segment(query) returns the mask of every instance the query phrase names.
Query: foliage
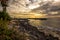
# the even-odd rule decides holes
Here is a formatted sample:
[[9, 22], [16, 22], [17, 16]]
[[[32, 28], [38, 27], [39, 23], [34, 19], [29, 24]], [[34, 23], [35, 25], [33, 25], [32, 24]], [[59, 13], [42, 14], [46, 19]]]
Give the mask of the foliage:
[[0, 20], [10, 21], [11, 19], [11, 17], [7, 14], [9, 13], [4, 12], [0, 12]]
[[9, 29], [9, 25], [8, 27], [9, 22], [11, 19], [11, 17], [7, 14], [9, 13], [4, 12], [0, 12], [0, 40], [26, 40], [26, 35], [22, 32], [21, 32], [16, 28], [13, 27], [12, 29]]

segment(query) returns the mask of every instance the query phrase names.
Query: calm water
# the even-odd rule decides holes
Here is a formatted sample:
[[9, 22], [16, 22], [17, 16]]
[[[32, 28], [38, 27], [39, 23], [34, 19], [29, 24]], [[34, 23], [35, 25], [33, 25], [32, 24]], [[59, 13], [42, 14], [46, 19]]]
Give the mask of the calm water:
[[40, 28], [41, 28], [41, 27], [50, 29], [59, 30], [60, 32], [60, 18], [49, 18], [46, 20], [36, 20], [32, 19], [29, 21], [30, 25]]

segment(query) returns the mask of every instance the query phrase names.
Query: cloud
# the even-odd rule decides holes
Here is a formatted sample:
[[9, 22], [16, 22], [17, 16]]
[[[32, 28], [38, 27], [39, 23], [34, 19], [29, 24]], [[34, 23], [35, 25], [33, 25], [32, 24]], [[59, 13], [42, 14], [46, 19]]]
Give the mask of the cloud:
[[49, 11], [60, 11], [60, 7], [58, 6], [52, 6]]
[[[44, 10], [44, 12], [45, 12], [58, 11], [60, 10], [60, 5], [59, 7], [60, 3], [60, 2], [52, 2], [52, 0], [51, 1], [45, 0], [9, 0], [9, 7], [7, 7], [7, 11], [10, 12], [17, 12], [17, 13], [21, 12], [25, 12], [34, 11], [39, 12], [39, 10]], [[28, 4], [28, 6], [25, 5]], [[1, 7], [0, 6], [0, 8], [1, 8]]]
[[[44, 4], [45, 5], [41, 4], [43, 5], [37, 8], [32, 10], [32, 11], [39, 12], [39, 10], [43, 10], [41, 11], [48, 13], [49, 12], [56, 11], [60, 11], [60, 3], [59, 5], [60, 2], [54, 2], [56, 3], [52, 2], [48, 2]], [[44, 10], [46, 11], [43, 11]]]

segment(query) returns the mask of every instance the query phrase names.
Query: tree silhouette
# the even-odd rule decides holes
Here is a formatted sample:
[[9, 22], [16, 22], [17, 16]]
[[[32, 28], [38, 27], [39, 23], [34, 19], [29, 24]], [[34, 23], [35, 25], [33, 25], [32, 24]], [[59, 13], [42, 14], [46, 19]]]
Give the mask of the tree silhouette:
[[1, 2], [1, 4], [3, 8], [3, 12], [6, 12], [6, 7], [8, 6], [7, 2], [9, 1], [7, 0], [0, 0]]

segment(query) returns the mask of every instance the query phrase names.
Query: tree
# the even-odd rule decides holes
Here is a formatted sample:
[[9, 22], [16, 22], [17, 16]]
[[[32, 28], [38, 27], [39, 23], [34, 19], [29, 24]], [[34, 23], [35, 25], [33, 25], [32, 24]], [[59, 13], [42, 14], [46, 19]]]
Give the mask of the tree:
[[3, 8], [3, 12], [6, 12], [6, 7], [8, 6], [7, 2], [9, 1], [7, 0], [0, 0], [1, 2], [1, 4]]

